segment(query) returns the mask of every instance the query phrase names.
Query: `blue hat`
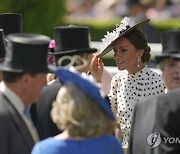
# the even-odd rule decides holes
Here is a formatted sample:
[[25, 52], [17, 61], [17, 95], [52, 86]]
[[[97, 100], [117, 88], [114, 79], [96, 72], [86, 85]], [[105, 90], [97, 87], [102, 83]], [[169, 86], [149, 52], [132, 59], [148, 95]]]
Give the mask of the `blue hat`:
[[60, 67], [59, 66], [55, 72], [56, 76], [58, 77], [62, 84], [68, 83], [69, 82], [73, 83], [77, 86], [92, 99], [101, 107], [108, 117], [114, 121], [115, 119], [114, 115], [107, 100], [101, 96], [100, 92], [100, 88], [86, 79], [82, 78], [81, 74], [77, 73], [74, 73], [64, 68]]

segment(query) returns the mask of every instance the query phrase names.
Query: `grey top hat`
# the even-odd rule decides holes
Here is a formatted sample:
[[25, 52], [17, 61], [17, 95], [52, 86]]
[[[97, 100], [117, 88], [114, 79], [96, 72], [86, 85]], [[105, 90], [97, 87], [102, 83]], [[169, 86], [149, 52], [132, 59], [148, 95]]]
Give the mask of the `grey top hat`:
[[162, 54], [155, 57], [155, 59], [157, 62], [158, 63], [165, 59], [166, 58], [170, 57], [178, 59], [180, 59], [180, 30], [169, 30], [171, 31], [167, 31], [163, 33], [162, 34], [161, 40], [162, 46]]
[[0, 28], [4, 30], [4, 35], [7, 36], [8, 34], [15, 33], [21, 33], [22, 31], [22, 15], [18, 13], [1, 13], [0, 16]]
[[48, 45], [50, 41], [50, 39], [48, 36], [36, 34], [13, 33], [13, 34], [8, 35], [8, 42], [6, 54], [4, 62], [0, 64], [0, 70], [12, 72], [20, 72], [33, 73], [46, 72], [55, 71], [50, 68], [52, 67], [47, 65], [47, 61]]

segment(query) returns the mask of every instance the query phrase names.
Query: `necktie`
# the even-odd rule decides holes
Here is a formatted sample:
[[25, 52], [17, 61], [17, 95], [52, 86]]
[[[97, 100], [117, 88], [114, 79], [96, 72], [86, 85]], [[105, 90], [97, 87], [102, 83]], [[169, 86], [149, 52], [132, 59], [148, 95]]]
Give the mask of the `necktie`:
[[32, 138], [33, 138], [35, 142], [39, 141], [39, 137], [36, 129], [34, 125], [33, 121], [31, 117], [30, 111], [29, 108], [30, 110], [29, 106], [25, 106], [24, 109], [24, 114], [27, 119], [30, 123], [31, 127], [30, 132], [32, 136]]
[[29, 121], [32, 125], [33, 126], [34, 126], [31, 115], [29, 110], [29, 106], [25, 106], [24, 109], [24, 114]]

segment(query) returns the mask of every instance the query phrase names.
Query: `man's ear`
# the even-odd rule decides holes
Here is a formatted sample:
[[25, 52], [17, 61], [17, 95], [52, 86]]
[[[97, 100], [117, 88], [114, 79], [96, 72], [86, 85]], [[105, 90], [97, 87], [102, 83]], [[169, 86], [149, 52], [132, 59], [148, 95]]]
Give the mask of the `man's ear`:
[[27, 73], [23, 74], [23, 75], [20, 80], [22, 80], [20, 81], [24, 84], [29, 84], [29, 80], [30, 81], [32, 77], [31, 78], [30, 74]]

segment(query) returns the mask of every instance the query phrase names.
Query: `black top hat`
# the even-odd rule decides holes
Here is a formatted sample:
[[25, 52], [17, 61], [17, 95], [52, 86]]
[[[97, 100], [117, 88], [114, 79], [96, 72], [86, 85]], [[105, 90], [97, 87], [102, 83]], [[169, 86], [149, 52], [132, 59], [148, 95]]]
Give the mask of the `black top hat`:
[[138, 23], [133, 26], [130, 26], [129, 23], [129, 18], [125, 17], [121, 22], [121, 24], [117, 26], [116, 27], [113, 31], [109, 33], [108, 31], [106, 36], [105, 34], [105, 38], [102, 39], [103, 43], [102, 51], [100, 52], [99, 57], [101, 57], [108, 53], [109, 52], [113, 49], [114, 45], [113, 45], [115, 41], [119, 38], [124, 36], [125, 35], [129, 33], [133, 30], [138, 30], [140, 29], [147, 24], [150, 20], [151, 19], [146, 19]]
[[5, 42], [3, 29], [0, 29], [0, 58], [4, 58], [5, 56], [6, 51], [6, 47]]
[[55, 27], [54, 30], [55, 33], [54, 33], [56, 45], [53, 53], [51, 54], [58, 55], [71, 55], [87, 53], [93, 53], [97, 51], [98, 50], [94, 48], [90, 48], [89, 43], [89, 29], [88, 27], [74, 26], [64, 26], [60, 27]]
[[161, 41], [162, 45], [162, 54], [155, 57], [155, 59], [157, 62], [158, 63], [165, 59], [166, 58], [170, 57], [178, 59], [180, 59], [180, 30], [169, 30], [169, 31], [162, 33]]
[[4, 13], [0, 14], [0, 28], [4, 30], [4, 35], [7, 36], [8, 34], [15, 33], [21, 33], [22, 31], [22, 15], [18, 13]]
[[46, 36], [37, 34], [28, 34], [14, 33], [9, 35], [8, 36], [8, 42], [6, 54], [4, 62], [0, 65], [0, 70], [12, 72], [21, 72], [32, 73], [47, 72], [52, 71], [49, 67], [48, 69], [47, 61], [48, 45], [50, 41], [50, 38]]

